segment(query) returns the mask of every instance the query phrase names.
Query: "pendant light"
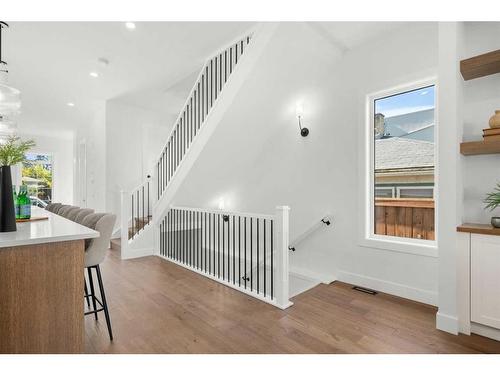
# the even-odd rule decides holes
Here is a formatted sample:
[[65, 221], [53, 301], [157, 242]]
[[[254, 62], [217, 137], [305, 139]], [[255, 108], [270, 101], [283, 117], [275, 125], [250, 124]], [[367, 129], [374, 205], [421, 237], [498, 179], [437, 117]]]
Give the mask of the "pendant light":
[[3, 29], [9, 26], [4, 22], [0, 21], [0, 131], [13, 130], [16, 128], [16, 117], [18, 114], [21, 106], [20, 97], [20, 91], [8, 85], [8, 69], [7, 64], [2, 57], [2, 33]]

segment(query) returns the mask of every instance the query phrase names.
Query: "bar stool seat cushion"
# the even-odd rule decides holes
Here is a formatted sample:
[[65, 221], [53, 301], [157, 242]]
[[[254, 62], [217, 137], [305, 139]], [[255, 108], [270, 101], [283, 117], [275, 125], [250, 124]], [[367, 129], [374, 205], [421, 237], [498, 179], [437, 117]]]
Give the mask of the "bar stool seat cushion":
[[85, 267], [90, 267], [98, 265], [104, 260], [107, 251], [109, 247], [111, 236], [116, 220], [116, 215], [110, 214], [104, 214], [99, 213], [86, 216], [82, 223], [84, 225], [99, 232], [100, 233], [100, 237], [89, 240], [90, 241], [85, 251]]
[[[51, 203], [52, 207], [51, 205], [50, 208], [47, 208], [50, 212], [57, 213], [57, 211], [61, 208], [62, 204], [63, 203]], [[49, 207], [48, 205], [47, 207]]]
[[85, 217], [89, 215], [94, 213], [94, 211], [95, 210], [86, 208], [84, 209], [79, 209], [79, 210], [76, 215], [74, 221], [77, 223], [82, 224], [83, 221]]
[[71, 205], [68, 205], [68, 206], [61, 208], [58, 213], [59, 215], [64, 217], [67, 218], [68, 213], [72, 210], [79, 207]]
[[68, 211], [65, 217], [70, 220], [73, 221], [74, 221], [77, 215], [80, 211], [80, 208], [73, 208], [69, 210]]

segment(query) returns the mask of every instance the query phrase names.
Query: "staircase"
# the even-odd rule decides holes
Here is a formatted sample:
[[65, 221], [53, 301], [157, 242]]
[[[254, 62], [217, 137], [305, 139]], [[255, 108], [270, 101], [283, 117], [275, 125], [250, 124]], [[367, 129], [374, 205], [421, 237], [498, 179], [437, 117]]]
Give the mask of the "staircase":
[[143, 230], [146, 225], [149, 225], [152, 219], [151, 215], [144, 218], [143, 217], [135, 218], [134, 217], [133, 224], [133, 225], [129, 227], [128, 234], [128, 239], [130, 240], [134, 238], [134, 236], [138, 234], [142, 230]]
[[[201, 70], [189, 94], [155, 163], [153, 176], [131, 191], [121, 191], [121, 236], [120, 243], [122, 259], [151, 255], [156, 255], [281, 308], [289, 307], [288, 293], [288, 207], [281, 207], [275, 215], [268, 216], [255, 214], [225, 213], [199, 209], [174, 209], [171, 205], [174, 197], [192, 166], [209, 140], [236, 94], [251, 73], [253, 67], [273, 33], [276, 26], [272, 24], [263, 24], [259, 29], [238, 39], [209, 58]], [[248, 237], [236, 233], [236, 218], [243, 219], [246, 226], [248, 219]], [[210, 233], [209, 229], [215, 230], [215, 222], [210, 222], [213, 227], [203, 226], [209, 222], [203, 220], [207, 215], [214, 220], [218, 216], [217, 233]], [[236, 256], [236, 240], [249, 248]], [[215, 242], [202, 244], [201, 235]], [[172, 216], [176, 213], [184, 216]], [[212, 264], [208, 259], [211, 254]]]
[[[167, 209], [180, 184], [211, 135], [217, 124], [217, 119], [213, 119], [213, 110], [224, 95], [226, 87], [230, 82], [251, 43], [252, 35], [245, 35], [218, 52], [208, 59], [201, 70], [190, 93], [175, 122], [155, 165], [153, 180], [149, 177], [144, 183], [129, 192], [123, 191], [121, 201], [122, 221], [121, 226], [122, 258], [129, 258], [154, 254], [153, 248], [155, 242], [151, 228], [154, 220], [157, 224], [159, 218]], [[207, 130], [207, 124], [211, 118], [212, 125]]]

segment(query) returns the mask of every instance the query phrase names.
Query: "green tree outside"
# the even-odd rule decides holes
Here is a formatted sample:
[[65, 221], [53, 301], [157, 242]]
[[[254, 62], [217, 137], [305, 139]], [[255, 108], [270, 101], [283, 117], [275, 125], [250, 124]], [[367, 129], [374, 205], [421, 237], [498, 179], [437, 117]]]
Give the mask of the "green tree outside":
[[28, 187], [29, 196], [36, 196], [45, 201], [50, 201], [52, 196], [52, 172], [50, 160], [45, 160], [41, 155], [33, 160], [26, 160], [23, 164], [22, 173], [23, 181]]

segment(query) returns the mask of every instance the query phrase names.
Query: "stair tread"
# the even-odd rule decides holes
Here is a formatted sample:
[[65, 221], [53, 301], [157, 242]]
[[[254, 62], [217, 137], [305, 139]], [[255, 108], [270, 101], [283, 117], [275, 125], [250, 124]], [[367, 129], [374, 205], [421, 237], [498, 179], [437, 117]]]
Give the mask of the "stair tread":
[[111, 239], [110, 244], [111, 242], [111, 249], [118, 250], [122, 249], [121, 248], [121, 239], [119, 238], [114, 238], [116, 239]]

